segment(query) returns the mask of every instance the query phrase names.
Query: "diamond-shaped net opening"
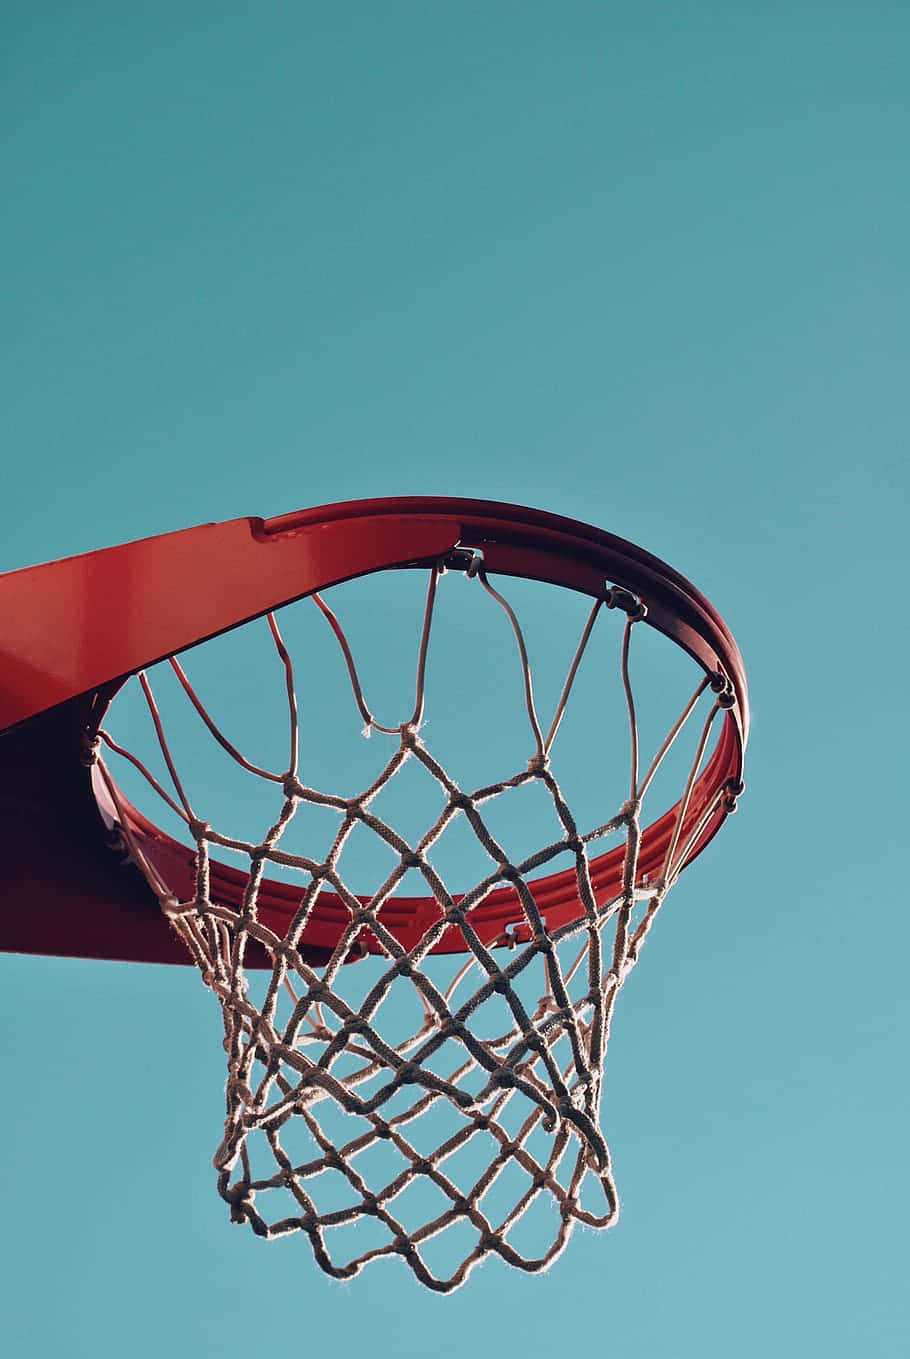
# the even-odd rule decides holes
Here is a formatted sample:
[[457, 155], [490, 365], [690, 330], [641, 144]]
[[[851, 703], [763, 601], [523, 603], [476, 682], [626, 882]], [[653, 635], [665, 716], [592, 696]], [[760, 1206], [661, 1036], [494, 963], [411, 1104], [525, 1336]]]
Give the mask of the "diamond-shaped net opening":
[[[467, 788], [433, 752], [426, 712], [428, 644], [442, 566], [431, 567], [420, 633], [414, 711], [398, 726], [382, 725], [371, 712], [343, 624], [320, 596], [311, 597], [341, 652], [363, 730], [389, 738], [378, 767], [353, 796], [318, 790], [300, 779], [298, 699], [294, 668], [274, 614], [266, 618], [286, 687], [290, 755], [286, 768], [271, 769], [246, 758], [217, 725], [176, 657], [168, 663], [190, 707], [234, 766], [272, 792], [276, 807], [263, 834], [250, 841], [211, 826], [191, 800], [147, 674], [137, 676], [159, 748], [143, 759], [101, 731], [90, 754], [116, 808], [124, 809], [101, 749], [114, 753], [157, 794], [195, 844], [195, 891], [178, 898], [119, 816], [126, 845], [223, 1010], [227, 1072], [225, 1133], [215, 1156], [218, 1187], [233, 1216], [265, 1238], [303, 1231], [324, 1271], [344, 1279], [377, 1257], [401, 1257], [427, 1287], [449, 1292], [487, 1255], [529, 1271], [544, 1269], [560, 1254], [575, 1222], [605, 1228], [618, 1214], [609, 1154], [599, 1123], [602, 1070], [615, 1000], [669, 887], [717, 805], [712, 802], [694, 828], [686, 820], [688, 801], [724, 694], [703, 675], [644, 763], [629, 668], [630, 640], [645, 611], [625, 590], [608, 590], [586, 617], [548, 727], [538, 717], [525, 638], [513, 607], [474, 562], [470, 574], [496, 605], [516, 650], [530, 758], [498, 779]], [[606, 617], [614, 621], [631, 756], [620, 803], [587, 826], [578, 826], [554, 776], [554, 744], [586, 653]], [[683, 793], [661, 871], [643, 883], [637, 867], [643, 798], [697, 709], [704, 712], [694, 750], [683, 766]], [[549, 839], [515, 859], [508, 854], [497, 816], [508, 797], [546, 813]], [[314, 963], [301, 938], [325, 893], [333, 893], [346, 917], [328, 959]], [[568, 866], [574, 874], [577, 908], [572, 919], [550, 926], [535, 878]], [[297, 881], [296, 907], [283, 933], [262, 919], [260, 897], [266, 872]], [[416, 942], [402, 943], [387, 911], [398, 896], [420, 892], [437, 908]], [[592, 886], [589, 855], [611, 837], [625, 844], [620, 887], [607, 899]], [[448, 832], [478, 871], [472, 887], [449, 890], [435, 854]], [[503, 886], [515, 893], [515, 925], [490, 941], [480, 926], [485, 901]], [[219, 900], [211, 850], [247, 865], [240, 903]], [[359, 897], [347, 882], [357, 842], [380, 849], [373, 894]], [[307, 826], [313, 852], [286, 849], [293, 819]], [[406, 807], [394, 801], [396, 775], [417, 782]], [[270, 968], [257, 972], [246, 966], [250, 951], [265, 952]], [[456, 931], [462, 956], [433, 954]], [[347, 966], [364, 949], [364, 939], [374, 955]]]

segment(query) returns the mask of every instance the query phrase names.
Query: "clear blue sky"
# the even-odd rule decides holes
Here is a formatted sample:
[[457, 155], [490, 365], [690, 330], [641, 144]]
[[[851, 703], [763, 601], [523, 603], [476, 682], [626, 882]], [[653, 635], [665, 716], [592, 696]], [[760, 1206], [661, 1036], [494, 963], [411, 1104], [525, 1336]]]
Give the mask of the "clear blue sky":
[[628, 1359], [824, 1354], [831, 1359], [894, 1359], [908, 1352], [906, 992], [906, 646], [907, 374], [910, 361], [910, 12], [903, 3], [329, 3], [53, 4], [35, 0], [4, 7], [2, 184], [2, 569], [201, 522], [375, 494], [461, 494], [517, 501], [589, 520], [648, 546], [694, 579], [726, 615], [746, 656], [756, 712], [746, 798], [723, 834], [678, 885], [621, 1000], [609, 1060], [605, 1111], [624, 1213], [610, 1234], [578, 1233], [549, 1275], [526, 1278], [489, 1263], [449, 1300], [421, 1293], [404, 1269], [379, 1267], [340, 1287], [317, 1272], [305, 1242], [265, 1245], [229, 1224], [209, 1167], [223, 1106], [219, 1016], [191, 971], [0, 957], [5, 1112], [0, 1133], [4, 1186], [0, 1273], [6, 1353], [36, 1359], [315, 1353], [550, 1355], [572, 1345]]

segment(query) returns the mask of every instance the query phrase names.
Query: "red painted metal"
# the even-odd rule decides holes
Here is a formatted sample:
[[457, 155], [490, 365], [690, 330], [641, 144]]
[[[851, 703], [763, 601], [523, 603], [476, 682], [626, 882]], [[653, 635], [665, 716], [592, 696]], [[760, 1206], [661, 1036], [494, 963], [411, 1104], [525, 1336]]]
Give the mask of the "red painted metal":
[[[694, 827], [720, 788], [739, 788], [749, 719], [746, 681], [740, 654], [722, 618], [691, 583], [653, 555], [600, 529], [545, 512], [491, 502], [449, 498], [395, 498], [318, 507], [263, 521], [252, 518], [209, 524], [0, 575], [3, 650], [0, 672], [0, 877], [6, 899], [0, 912], [0, 949], [165, 962], [188, 962], [138, 870], [112, 853], [100, 808], [106, 802], [80, 760], [84, 737], [96, 727], [116, 690], [135, 671], [303, 596], [369, 572], [438, 561], [458, 545], [480, 549], [489, 573], [532, 577], [601, 598], [613, 583], [633, 592], [647, 604], [647, 621], [691, 654], [707, 673], [724, 677], [736, 701], [725, 713], [719, 740], [697, 781], [684, 827]], [[192, 892], [193, 853], [129, 808], [130, 827], [148, 857], [179, 896]], [[382, 920], [407, 947], [439, 916], [434, 898], [396, 897], [382, 909]], [[511, 886], [494, 891], [470, 916], [481, 937], [490, 943], [524, 918]], [[578, 912], [573, 870], [536, 880], [533, 893], [553, 928]], [[328, 891], [322, 895], [303, 940], [315, 962], [332, 947], [349, 914]], [[259, 897], [261, 919], [282, 934], [300, 896], [291, 885], [266, 882]], [[642, 833], [641, 873], [657, 873], [676, 819], [673, 807]], [[592, 876], [600, 899], [616, 894], [624, 852], [620, 847], [592, 861]], [[215, 865], [216, 895], [228, 903], [237, 902], [244, 878], [230, 867]], [[693, 847], [690, 860], [712, 839], [728, 811], [721, 805]], [[439, 952], [457, 948], [459, 935], [444, 935]]]

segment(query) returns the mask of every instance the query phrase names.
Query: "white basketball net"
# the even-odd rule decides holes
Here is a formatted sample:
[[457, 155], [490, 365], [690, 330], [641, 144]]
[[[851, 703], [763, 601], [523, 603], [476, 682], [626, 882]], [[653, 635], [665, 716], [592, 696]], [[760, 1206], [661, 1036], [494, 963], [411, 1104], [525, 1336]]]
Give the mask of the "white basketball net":
[[[629, 673], [630, 638], [645, 609], [627, 591], [615, 589], [592, 607], [547, 734], [536, 715], [526, 648], [517, 617], [474, 560], [469, 570], [508, 617], [518, 646], [534, 750], [527, 767], [498, 782], [468, 791], [454, 781], [421, 740], [427, 646], [441, 566], [431, 569], [419, 651], [415, 711], [398, 729], [382, 727], [368, 710], [342, 626], [321, 598], [313, 595], [342, 648], [358, 708], [367, 728], [398, 735], [395, 751], [372, 785], [348, 798], [306, 787], [298, 777], [298, 709], [291, 661], [273, 615], [267, 621], [286, 677], [291, 753], [287, 769], [275, 773], [248, 762], [214, 724], [175, 657], [169, 663], [214, 738], [249, 774], [277, 785], [281, 808], [263, 840], [251, 844], [219, 834], [191, 806], [165, 735], [148, 677], [138, 675], [173, 786], [169, 793], [141, 761], [101, 730], [92, 752], [115, 805], [120, 797], [98, 745], [128, 759], [185, 824], [196, 846], [196, 892], [190, 900], [177, 900], [124, 827], [126, 845], [222, 1007], [228, 1063], [226, 1132], [214, 1158], [220, 1191], [234, 1218], [267, 1239], [302, 1230], [326, 1273], [347, 1279], [370, 1260], [399, 1255], [424, 1285], [444, 1293], [459, 1286], [477, 1262], [492, 1254], [523, 1270], [541, 1271], [560, 1254], [575, 1222], [606, 1228], [617, 1217], [617, 1198], [599, 1118], [602, 1072], [614, 1003], [668, 890], [718, 805], [723, 789], [684, 838], [681, 829], [712, 724], [731, 697], [718, 678], [702, 678], [643, 776], [639, 772], [638, 730]], [[606, 823], [580, 831], [549, 767], [550, 750], [595, 621], [605, 607], [624, 611], [619, 667], [630, 721], [630, 796]], [[707, 690], [713, 689], [662, 870], [647, 886], [637, 874], [642, 801], [661, 761]], [[549, 794], [562, 835], [521, 862], [512, 863], [484, 820], [484, 804], [534, 779]], [[442, 789], [444, 809], [417, 843], [409, 843], [369, 807], [406, 760], [417, 760]], [[430, 851], [453, 818], [464, 817], [491, 862], [488, 874], [457, 901], [432, 865]], [[338, 870], [341, 848], [356, 825], [366, 826], [393, 850], [398, 864], [364, 905]], [[383, 923], [381, 910], [407, 872], [417, 869], [438, 906], [438, 918], [415, 947], [406, 950]], [[548, 931], [529, 880], [562, 854], [574, 864], [579, 909], [575, 921]], [[472, 928], [472, 910], [505, 883], [516, 890], [531, 940], [517, 945], [509, 932], [494, 953]], [[340, 824], [328, 856], [319, 861], [282, 850], [282, 836], [300, 803], [335, 809]], [[325, 966], [310, 965], [297, 944], [323, 890], [335, 892], [351, 916]], [[300, 870], [300, 904], [283, 938], [257, 916], [260, 885], [269, 863]], [[242, 904], [233, 910], [210, 895], [209, 854], [213, 844], [244, 853], [249, 864]], [[611, 900], [597, 902], [589, 873], [588, 846], [613, 835], [625, 838], [622, 888]], [[382, 949], [382, 962], [359, 1004], [345, 999], [346, 966], [365, 926]], [[452, 926], [460, 930], [467, 961], [445, 986], [434, 980], [429, 953]], [[415, 1032], [390, 1038], [380, 1013], [391, 996], [399, 1012], [403, 991], [420, 1006]], [[257, 999], [244, 961], [249, 940], [261, 946], [272, 963]], [[519, 1224], [543, 1200], [550, 1206], [543, 1242], [526, 1247]], [[433, 1247], [446, 1236], [458, 1240], [456, 1257]], [[538, 1003], [526, 998], [535, 973]]]

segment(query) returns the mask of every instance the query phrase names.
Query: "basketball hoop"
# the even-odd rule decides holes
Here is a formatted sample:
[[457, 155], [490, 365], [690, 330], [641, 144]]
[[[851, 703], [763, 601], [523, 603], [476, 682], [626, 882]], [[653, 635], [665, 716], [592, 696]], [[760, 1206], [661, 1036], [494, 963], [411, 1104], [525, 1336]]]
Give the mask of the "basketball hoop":
[[[652, 555], [597, 529], [542, 512], [485, 502], [433, 499], [355, 502], [280, 517], [207, 526], [0, 577], [0, 594], [10, 603], [18, 668], [0, 714], [19, 789], [39, 750], [64, 761], [66, 797], [54, 817], [81, 827], [79, 842], [62, 835], [71, 873], [81, 873], [85, 944], [55, 901], [57, 878], [34, 854], [40, 833], [18, 838], [18, 907], [0, 925], [3, 946], [172, 961], [177, 940], [222, 1007], [228, 1065], [226, 1126], [215, 1160], [219, 1190], [237, 1220], [267, 1239], [303, 1231], [324, 1271], [345, 1279], [376, 1258], [399, 1257], [433, 1290], [451, 1291], [488, 1255], [529, 1271], [544, 1269], [560, 1254], [575, 1222], [605, 1228], [617, 1218], [617, 1197], [599, 1117], [603, 1065], [616, 998], [672, 885], [736, 807], [748, 726], [747, 684], [738, 650], [722, 619], [690, 583]], [[461, 573], [501, 620], [517, 653], [528, 743], [517, 765], [478, 785], [456, 778], [432, 748], [426, 658], [445, 574]], [[356, 789], [314, 788], [301, 775], [298, 736], [305, 721], [278, 610], [308, 598], [342, 658], [358, 722], [390, 743], [369, 783]], [[286, 696], [289, 758], [283, 768], [267, 768], [246, 757], [214, 720], [178, 652], [262, 616]], [[370, 708], [344, 621], [326, 596], [334, 585], [379, 571], [404, 569], [427, 577], [412, 704], [398, 725], [382, 724]], [[628, 734], [628, 774], [624, 797], [594, 824], [579, 824], [558, 783], [558, 733], [594, 634], [613, 630]], [[147, 669], [163, 660], [218, 750], [275, 796], [276, 811], [264, 835], [245, 840], [211, 824], [189, 794]], [[540, 718], [521, 618], [509, 599], [509, 577], [581, 592], [591, 602], [550, 721]], [[697, 677], [655, 750], [642, 751], [630, 665], [634, 634], [643, 627], [662, 633], [691, 657]], [[531, 788], [552, 811], [553, 837], [515, 860], [491, 825], [491, 808]], [[376, 807], [405, 765], [418, 765], [436, 791], [435, 811], [417, 838], [404, 836]], [[166, 779], [107, 729], [107, 707], [131, 675], [141, 691]], [[456, 823], [473, 835], [488, 865], [474, 884], [450, 887], [434, 863], [437, 846]], [[341, 860], [353, 832], [377, 838], [393, 865], [368, 894], [351, 889]], [[677, 802], [650, 820], [644, 809], [661, 765], [691, 729], [696, 736]], [[284, 835], [298, 810], [317, 807], [338, 822], [326, 854], [287, 850]], [[185, 830], [182, 839], [167, 834], [117, 784], [124, 767]], [[549, 1204], [545, 1241], [524, 1245], [520, 1223]], [[19, 827], [53, 803], [32, 776]], [[351, 999], [349, 962], [371, 956], [362, 994]], [[88, 588], [93, 607], [82, 612], [78, 639], [60, 630]], [[442, 979], [438, 958], [460, 954], [465, 960]], [[426, 895], [401, 895], [416, 875]], [[399, 1016], [410, 1006], [416, 1021], [404, 1032]], [[446, 1257], [443, 1241], [454, 1234], [462, 1243]]]

